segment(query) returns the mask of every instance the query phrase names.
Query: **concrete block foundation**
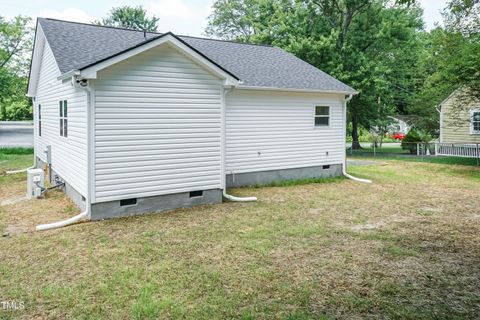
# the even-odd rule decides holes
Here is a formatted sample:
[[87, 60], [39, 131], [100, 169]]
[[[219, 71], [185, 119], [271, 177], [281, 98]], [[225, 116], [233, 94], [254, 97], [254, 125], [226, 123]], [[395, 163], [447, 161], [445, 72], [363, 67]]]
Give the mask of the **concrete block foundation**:
[[335, 164], [331, 165], [324, 165], [320, 166], [286, 169], [244, 173], [230, 174], [227, 175], [227, 187], [238, 187], [247, 186], [264, 185], [278, 181], [295, 180], [313, 178], [322, 178], [338, 176], [342, 174], [342, 164]]
[[[213, 204], [222, 203], [222, 189], [212, 189], [210, 190], [203, 190], [201, 196], [196, 195], [189, 192], [138, 198], [126, 200], [127, 204], [122, 205], [122, 201], [120, 200], [98, 203], [92, 204], [91, 209], [91, 219], [96, 220], [135, 215], [146, 213], [154, 213], [176, 208], [191, 207], [196, 205]], [[128, 204], [128, 202], [136, 202], [133, 204]]]

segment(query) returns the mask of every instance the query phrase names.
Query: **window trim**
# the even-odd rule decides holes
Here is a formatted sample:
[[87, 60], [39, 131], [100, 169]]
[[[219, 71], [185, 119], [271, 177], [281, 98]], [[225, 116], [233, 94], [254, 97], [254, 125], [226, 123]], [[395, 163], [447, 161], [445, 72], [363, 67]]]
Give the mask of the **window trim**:
[[[474, 113], [480, 113], [480, 108], [474, 108], [470, 110], [470, 134], [473, 135], [480, 135], [480, 130], [474, 130], [474, 121], [473, 119]], [[480, 121], [478, 121], [479, 122], [480, 124]], [[475, 122], [477, 122], [476, 120]]]
[[[315, 129], [329, 128], [331, 125], [331, 109], [332, 109], [331, 105], [319, 104], [314, 104], [313, 107], [313, 125]], [[328, 109], [328, 115], [317, 115], [316, 112], [316, 107], [327, 107]], [[316, 119], [317, 118], [327, 118], [328, 120], [328, 125], [316, 125], [315, 121]]]
[[59, 103], [59, 133], [60, 137], [68, 138], [68, 103], [66, 99], [64, 100], [60, 100]]
[[38, 113], [37, 117], [38, 125], [38, 136], [41, 137], [42, 135], [42, 115], [41, 110], [42, 112], [41, 104], [38, 104]]

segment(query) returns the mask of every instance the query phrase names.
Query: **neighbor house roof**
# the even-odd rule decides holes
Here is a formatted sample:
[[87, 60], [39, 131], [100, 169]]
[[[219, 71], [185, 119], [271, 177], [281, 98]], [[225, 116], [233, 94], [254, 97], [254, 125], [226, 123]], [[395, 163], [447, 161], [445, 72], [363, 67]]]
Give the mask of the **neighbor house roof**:
[[[354, 89], [304, 61], [281, 49], [273, 46], [250, 44], [186, 36], [176, 36], [180, 40], [206, 58], [241, 81], [241, 86], [248, 87], [291, 89], [356, 93]], [[52, 50], [61, 73], [63, 74], [73, 70], [82, 70], [99, 62], [161, 37], [162, 33], [145, 33], [141, 31], [101, 26], [43, 18], [39, 18], [38, 21]]]

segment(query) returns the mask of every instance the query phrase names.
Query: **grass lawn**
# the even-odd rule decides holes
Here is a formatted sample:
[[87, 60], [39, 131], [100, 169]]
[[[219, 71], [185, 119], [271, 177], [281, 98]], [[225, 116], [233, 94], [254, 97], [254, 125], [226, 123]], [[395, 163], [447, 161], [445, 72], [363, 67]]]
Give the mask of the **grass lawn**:
[[391, 154], [389, 155], [381, 154], [377, 154], [374, 158], [373, 154], [355, 154], [347, 157], [354, 159], [389, 160], [394, 160], [416, 162], [433, 163], [442, 164], [457, 165], [472, 166], [476, 166], [480, 168], [477, 164], [477, 159], [473, 158], [444, 156], [410, 156], [400, 155], [396, 156]]
[[[25, 310], [0, 311], [0, 318], [39, 318], [121, 319], [170, 318], [213, 319], [237, 318], [248, 319], [304, 319], [367, 318], [428, 319], [477, 318], [480, 313], [480, 168], [473, 167], [387, 160], [385, 165], [351, 167], [351, 174], [372, 179], [374, 183], [369, 185], [343, 179], [337, 179], [316, 183], [230, 190], [235, 195], [256, 195], [260, 201], [253, 203], [229, 203], [169, 211], [165, 213], [79, 224], [61, 229], [39, 233], [31, 232], [34, 225], [68, 217], [79, 211], [57, 190], [41, 200], [23, 201], [0, 207], [0, 229], [9, 236], [0, 237], [0, 300], [24, 301]], [[0, 175], [0, 201], [23, 196], [25, 191], [24, 173], [11, 176]], [[18, 155], [5, 160], [1, 168], [10, 168], [10, 162], [29, 166], [31, 159]]]
[[385, 160], [397, 160], [406, 161], [423, 162], [443, 164], [465, 165], [472, 166], [478, 166], [477, 158], [468, 158], [444, 156], [418, 156], [410, 154], [409, 150], [405, 150], [400, 147], [400, 144], [394, 146], [388, 145], [375, 149], [375, 153], [372, 147], [364, 147], [359, 150], [355, 150], [347, 149], [347, 156], [353, 158], [373, 158]]
[[33, 155], [33, 148], [0, 148], [0, 174], [5, 171], [21, 168], [26, 168], [32, 166], [34, 158]]

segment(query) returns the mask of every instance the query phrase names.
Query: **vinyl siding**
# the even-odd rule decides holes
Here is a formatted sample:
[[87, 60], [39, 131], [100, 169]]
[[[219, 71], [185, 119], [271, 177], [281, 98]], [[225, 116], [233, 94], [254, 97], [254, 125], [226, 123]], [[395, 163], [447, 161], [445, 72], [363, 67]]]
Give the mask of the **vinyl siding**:
[[465, 107], [462, 107], [460, 111], [459, 111], [458, 107], [454, 107], [455, 103], [455, 94], [454, 94], [442, 104], [441, 109], [442, 114], [441, 133], [441, 142], [446, 143], [480, 143], [480, 134], [470, 134], [470, 109], [480, 109], [480, 102], [476, 103], [472, 103]]
[[211, 74], [169, 45], [161, 45], [117, 64], [99, 73], [94, 85], [95, 91], [95, 203], [127, 198], [151, 196], [201, 190], [221, 188], [221, 89], [222, 81]]
[[[226, 122], [226, 173], [240, 173], [304, 167], [342, 163], [344, 154], [343, 135], [342, 102], [339, 95], [326, 95], [303, 93], [287, 93], [247, 90], [235, 90], [227, 95]], [[330, 106], [330, 127], [314, 127], [314, 105]]]
[[[47, 145], [51, 145], [52, 155], [52, 169], [55, 171], [83, 196], [87, 196], [87, 118], [86, 114], [87, 102], [87, 95], [84, 90], [73, 87], [70, 82], [64, 83], [56, 79], [60, 74], [51, 49], [47, 42], [43, 49], [39, 78], [35, 99], [34, 114], [35, 123], [34, 130], [34, 142], [37, 156], [43, 161], [47, 160], [44, 151]], [[68, 108], [68, 137], [60, 137], [59, 104], [60, 100], [67, 100]], [[42, 115], [42, 135], [38, 136], [38, 107], [41, 103]]]

